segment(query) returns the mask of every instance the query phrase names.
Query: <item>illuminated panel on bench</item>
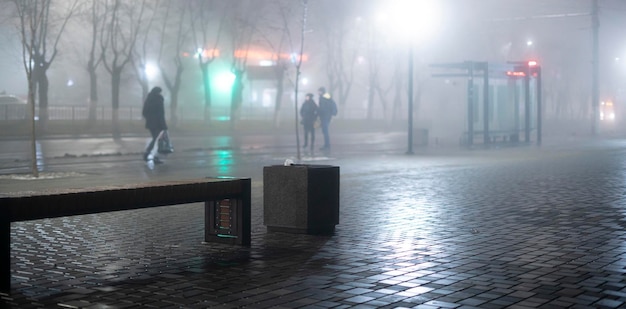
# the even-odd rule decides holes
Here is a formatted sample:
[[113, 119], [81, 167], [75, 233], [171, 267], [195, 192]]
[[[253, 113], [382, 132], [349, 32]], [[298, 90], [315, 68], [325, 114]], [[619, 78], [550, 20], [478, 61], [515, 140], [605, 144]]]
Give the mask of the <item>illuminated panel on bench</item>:
[[237, 242], [237, 239], [241, 237], [241, 232], [239, 219], [242, 205], [241, 200], [234, 198], [220, 200], [207, 202], [206, 216], [207, 223], [206, 225], [207, 231], [206, 240], [211, 239], [218, 241], [229, 243]]

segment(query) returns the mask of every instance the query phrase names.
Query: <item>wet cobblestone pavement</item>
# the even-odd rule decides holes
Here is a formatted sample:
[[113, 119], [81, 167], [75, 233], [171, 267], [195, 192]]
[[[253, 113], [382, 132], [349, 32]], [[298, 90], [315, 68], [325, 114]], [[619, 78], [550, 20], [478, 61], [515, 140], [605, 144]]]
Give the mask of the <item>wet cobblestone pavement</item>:
[[[341, 166], [341, 217], [334, 236], [320, 236], [268, 233], [262, 222], [263, 199], [262, 166], [273, 163], [270, 159], [240, 159], [250, 166], [236, 172], [253, 178], [252, 246], [248, 247], [203, 243], [203, 205], [195, 204], [14, 223], [11, 227], [12, 295], [0, 294], [0, 305], [26, 308], [350, 308], [614, 308], [626, 306], [626, 141], [610, 140], [560, 147], [498, 149], [442, 154], [428, 151], [411, 156], [387, 153], [360, 155], [340, 151], [321, 163]], [[129, 166], [141, 164], [133, 158], [124, 171], [119, 165], [102, 167], [100, 182], [111, 181], [117, 171], [119, 175], [133, 174]], [[58, 181], [57, 186], [80, 183], [80, 176]], [[172, 160], [165, 165], [182, 167], [193, 162]], [[3, 181], [4, 190], [12, 190], [12, 182]], [[193, 175], [192, 168], [184, 173]]]

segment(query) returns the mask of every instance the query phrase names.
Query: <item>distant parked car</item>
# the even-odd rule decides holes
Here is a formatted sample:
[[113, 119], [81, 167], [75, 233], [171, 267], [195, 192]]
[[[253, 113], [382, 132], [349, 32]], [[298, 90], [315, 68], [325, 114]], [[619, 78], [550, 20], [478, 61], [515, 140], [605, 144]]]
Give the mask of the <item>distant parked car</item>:
[[17, 120], [26, 119], [28, 114], [27, 109], [27, 102], [24, 100], [14, 95], [0, 95], [0, 120]]

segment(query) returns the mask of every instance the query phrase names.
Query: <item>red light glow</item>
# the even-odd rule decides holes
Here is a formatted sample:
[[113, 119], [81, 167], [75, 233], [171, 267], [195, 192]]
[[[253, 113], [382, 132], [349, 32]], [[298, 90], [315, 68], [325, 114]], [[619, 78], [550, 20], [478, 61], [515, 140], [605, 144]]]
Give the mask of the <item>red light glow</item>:
[[515, 71], [507, 71], [506, 74], [507, 76], [518, 77], [523, 77], [527, 75], [523, 72]]
[[[292, 58], [292, 55], [285, 53], [277, 54], [270, 52], [263, 51], [257, 50], [235, 50], [234, 57], [239, 59], [246, 58], [256, 60], [261, 60], [274, 59], [279, 58], [288, 60]], [[304, 54], [301, 59], [306, 62], [308, 59], [308, 55]], [[296, 55], [296, 60], [299, 59], [299, 55]]]

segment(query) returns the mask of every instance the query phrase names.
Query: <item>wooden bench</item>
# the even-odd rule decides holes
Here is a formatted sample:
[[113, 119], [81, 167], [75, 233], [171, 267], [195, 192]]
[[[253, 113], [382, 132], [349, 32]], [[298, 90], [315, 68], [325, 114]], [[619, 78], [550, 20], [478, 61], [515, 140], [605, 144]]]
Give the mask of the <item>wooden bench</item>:
[[39, 192], [26, 192], [0, 193], [0, 291], [9, 293], [11, 284], [10, 263], [10, 223], [13, 222], [126, 210], [201, 202], [205, 202], [205, 241], [249, 246], [251, 241], [251, 178], [206, 178], [193, 180], [135, 184], [76, 189], [69, 189]]

